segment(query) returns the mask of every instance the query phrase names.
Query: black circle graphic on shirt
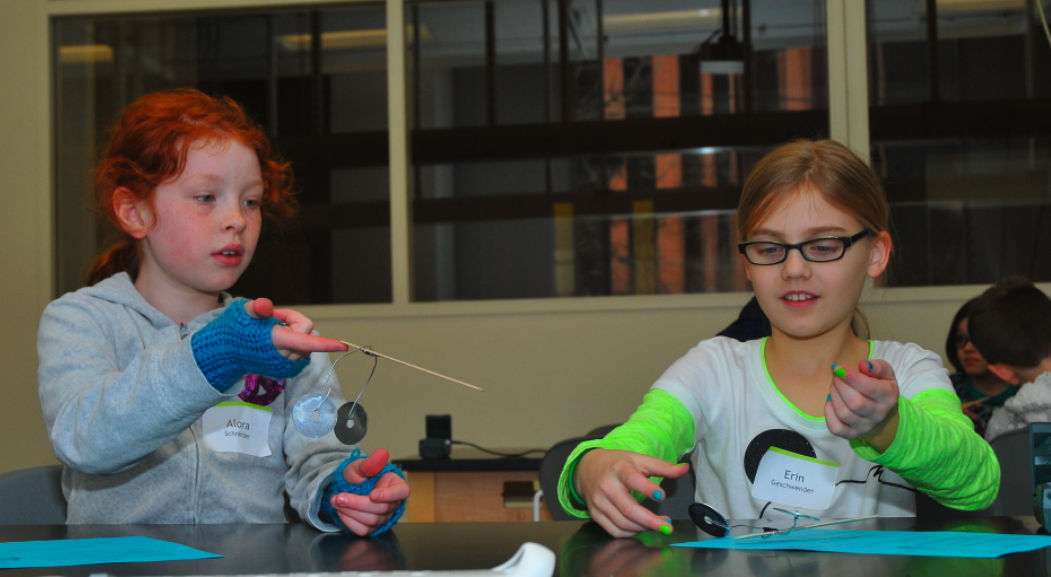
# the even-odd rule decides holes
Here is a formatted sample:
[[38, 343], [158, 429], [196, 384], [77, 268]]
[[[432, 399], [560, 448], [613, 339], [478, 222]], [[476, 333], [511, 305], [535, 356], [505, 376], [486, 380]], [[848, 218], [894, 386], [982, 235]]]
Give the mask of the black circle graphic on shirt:
[[763, 457], [772, 446], [801, 455], [816, 458], [816, 452], [807, 439], [795, 431], [784, 429], [771, 429], [759, 434], [749, 443], [744, 456], [744, 468], [749, 480], [753, 483], [760, 463]]

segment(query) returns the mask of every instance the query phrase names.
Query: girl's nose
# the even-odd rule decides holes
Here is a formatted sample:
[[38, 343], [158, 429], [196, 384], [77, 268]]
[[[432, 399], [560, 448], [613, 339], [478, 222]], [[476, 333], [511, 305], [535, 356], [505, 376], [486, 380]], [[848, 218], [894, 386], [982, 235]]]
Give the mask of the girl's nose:
[[804, 258], [799, 250], [789, 250], [786, 259], [782, 264], [782, 277], [787, 279], [790, 278], [808, 278], [810, 274], [810, 263]]
[[231, 207], [225, 211], [223, 222], [223, 229], [239, 231], [245, 228], [247, 220], [241, 209], [239, 202], [237, 205]]

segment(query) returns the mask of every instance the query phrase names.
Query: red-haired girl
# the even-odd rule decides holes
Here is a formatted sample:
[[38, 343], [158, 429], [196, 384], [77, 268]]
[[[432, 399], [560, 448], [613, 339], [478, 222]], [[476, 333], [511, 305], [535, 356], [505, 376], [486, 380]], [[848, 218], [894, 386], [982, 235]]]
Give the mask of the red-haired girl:
[[831, 519], [873, 515], [914, 516], [917, 489], [950, 507], [973, 510], [987, 507], [997, 495], [1000, 468], [989, 446], [973, 432], [938, 356], [915, 345], [871, 339], [857, 306], [866, 280], [883, 274], [892, 250], [887, 202], [875, 174], [857, 155], [835, 141], [795, 141], [773, 151], [757, 164], [744, 185], [736, 219], [742, 257], [758, 301], [771, 323], [772, 337], [741, 343], [721, 336], [701, 342], [663, 373], [627, 422], [600, 441], [582, 443], [569, 459], [560, 481], [559, 499], [566, 510], [580, 517], [590, 515], [613, 536], [627, 536], [646, 530], [672, 531], [670, 522], [640, 506], [628, 491], [660, 501], [664, 494], [648, 477], [680, 477], [690, 468], [672, 464], [692, 448], [697, 499], [731, 519], [792, 520], [789, 511]]
[[[314, 335], [312, 321], [296, 311], [275, 308], [268, 299], [233, 299], [225, 292], [242, 274], [255, 253], [264, 215], [277, 219], [293, 213], [291, 169], [273, 159], [267, 138], [232, 99], [212, 98], [194, 89], [148, 94], [127, 107], [114, 129], [94, 181], [98, 207], [123, 235], [122, 241], [95, 260], [87, 287], [53, 301], [43, 313], [38, 336], [40, 399], [55, 454], [65, 465], [63, 480], [70, 524], [151, 523], [285, 523], [284, 494], [302, 519], [321, 530], [345, 529], [362, 536], [386, 531], [400, 516], [410, 489], [398, 470], [387, 464], [388, 452], [381, 448], [364, 459], [356, 449], [351, 457], [332, 434], [314, 440], [298, 433], [292, 423], [292, 408], [301, 395], [320, 390], [330, 365], [326, 353], [347, 350], [341, 342]], [[337, 384], [331, 394], [341, 401]]]

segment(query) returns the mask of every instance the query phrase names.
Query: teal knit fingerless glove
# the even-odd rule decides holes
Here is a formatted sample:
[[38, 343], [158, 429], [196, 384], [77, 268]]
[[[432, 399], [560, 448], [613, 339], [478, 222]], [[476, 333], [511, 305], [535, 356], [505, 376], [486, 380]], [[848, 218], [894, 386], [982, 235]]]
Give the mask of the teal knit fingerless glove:
[[292, 378], [300, 373], [309, 363], [309, 357], [298, 361], [291, 361], [280, 354], [273, 345], [271, 331], [273, 326], [280, 323], [276, 318], [260, 319], [252, 318], [244, 309], [245, 299], [235, 299], [223, 313], [191, 337], [191, 347], [198, 367], [211, 385], [220, 392], [224, 392], [246, 374], [257, 374], [276, 379]]
[[[334, 473], [333, 480], [323, 492], [319, 512], [319, 518], [323, 521], [336, 526], [345, 532], [350, 533], [350, 531], [342, 521], [336, 509], [331, 503], [331, 499], [338, 493], [345, 492], [363, 496], [371, 493], [379, 479], [386, 474], [392, 472], [404, 479], [406, 475], [397, 467], [389, 463], [376, 475], [365, 480], [361, 484], [354, 485], [347, 483], [343, 476], [344, 469], [353, 462], [367, 457], [355, 448], [349, 457], [338, 466]], [[400, 518], [404, 512], [406, 502], [403, 500], [389, 521], [369, 534], [369, 536], [376, 536], [387, 532]]]

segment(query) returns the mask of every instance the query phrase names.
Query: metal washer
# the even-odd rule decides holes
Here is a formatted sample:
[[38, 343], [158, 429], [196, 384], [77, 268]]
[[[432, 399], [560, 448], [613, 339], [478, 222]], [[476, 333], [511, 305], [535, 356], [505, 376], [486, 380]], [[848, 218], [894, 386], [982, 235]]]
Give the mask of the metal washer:
[[334, 431], [338, 440], [344, 444], [349, 445], [356, 445], [364, 438], [368, 430], [368, 414], [360, 403], [351, 402], [347, 402], [338, 409]]
[[328, 396], [317, 393], [310, 393], [300, 398], [293, 408], [293, 422], [296, 428], [304, 435], [311, 438], [318, 438], [322, 437], [332, 430], [337, 418], [334, 404]]

